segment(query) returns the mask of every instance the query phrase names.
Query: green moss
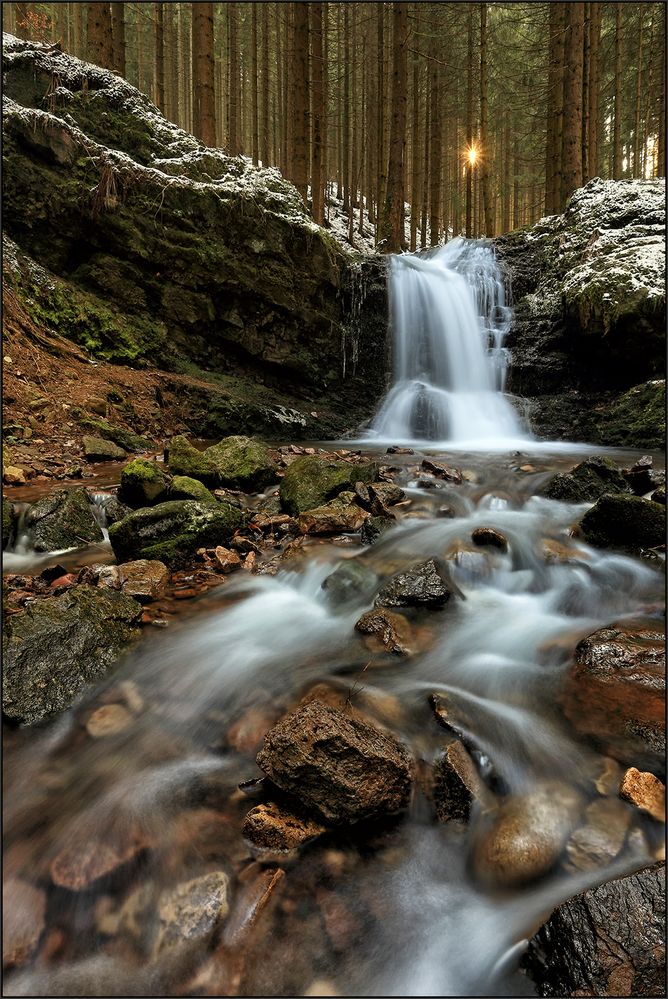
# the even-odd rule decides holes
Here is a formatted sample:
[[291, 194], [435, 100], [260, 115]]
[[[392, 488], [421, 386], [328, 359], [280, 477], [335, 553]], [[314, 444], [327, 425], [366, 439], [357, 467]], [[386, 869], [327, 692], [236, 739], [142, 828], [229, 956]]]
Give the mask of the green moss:
[[541, 491], [542, 495], [552, 499], [573, 503], [592, 502], [605, 493], [628, 493], [628, 486], [615, 462], [610, 459], [598, 456], [587, 459], [567, 473], [559, 473], [553, 477]]
[[12, 504], [3, 496], [2, 499], [2, 545], [3, 551], [7, 546], [8, 542], [12, 532], [14, 517]]
[[652, 548], [663, 544], [665, 540], [665, 509], [659, 503], [632, 495], [604, 495], [596, 503], [582, 518], [579, 527], [586, 542], [597, 547], [619, 549], [637, 554], [640, 549]]
[[123, 448], [127, 451], [138, 452], [150, 450], [153, 443], [148, 439], [113, 425], [102, 419], [94, 419], [85, 417], [78, 420], [84, 428], [92, 430], [104, 440], [109, 440]]
[[183, 435], [178, 435], [169, 442], [169, 466], [171, 474], [191, 476], [212, 487], [227, 486], [251, 490], [260, 489], [276, 479], [276, 469], [265, 446], [247, 437], [236, 436], [228, 437], [218, 444], [201, 451], [191, 445]]
[[626, 392], [611, 406], [607, 409], [604, 419], [597, 420], [597, 427], [600, 440], [610, 446], [620, 446], [661, 449], [665, 446], [666, 430], [666, 384], [664, 380], [655, 380], [633, 387]]
[[141, 458], [136, 458], [124, 467], [121, 474], [121, 482], [118, 496], [122, 502], [134, 507], [151, 505], [165, 496], [168, 484], [164, 474], [156, 462]]
[[353, 489], [356, 481], [372, 482], [376, 479], [378, 470], [376, 463], [353, 464], [342, 461], [328, 461], [316, 455], [305, 455], [291, 464], [286, 471], [280, 487], [280, 495], [283, 508], [293, 516], [321, 506], [344, 490]]
[[197, 500], [201, 502], [217, 502], [216, 498], [204, 485], [201, 481], [188, 476], [175, 476], [171, 484], [169, 491], [170, 499], [188, 499]]

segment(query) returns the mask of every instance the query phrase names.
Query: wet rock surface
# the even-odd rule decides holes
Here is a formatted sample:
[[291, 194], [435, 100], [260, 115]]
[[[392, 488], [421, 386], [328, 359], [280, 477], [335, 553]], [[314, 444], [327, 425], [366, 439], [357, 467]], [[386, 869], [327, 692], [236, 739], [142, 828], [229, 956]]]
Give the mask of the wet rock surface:
[[283, 790], [292, 794], [309, 810], [328, 823], [339, 824], [395, 814], [406, 808], [411, 792], [411, 760], [403, 745], [371, 726], [316, 700], [309, 703], [284, 719], [267, 734], [264, 745], [257, 758], [258, 766]]
[[468, 821], [474, 802], [489, 802], [491, 796], [479, 775], [473, 759], [460, 741], [452, 741], [435, 759], [432, 772], [433, 782], [432, 794], [437, 818], [443, 823], [451, 820]]
[[316, 455], [304, 455], [289, 465], [281, 482], [280, 489], [281, 504], [288, 513], [295, 516], [318, 507], [345, 491], [353, 491], [357, 482], [367, 483], [375, 481], [377, 474], [377, 466], [375, 462], [353, 462], [328, 460]]
[[165, 498], [168, 486], [168, 481], [163, 471], [157, 463], [143, 458], [136, 458], [124, 467], [121, 474], [121, 481], [118, 497], [120, 501], [133, 508], [149, 506]]
[[7, 620], [3, 643], [3, 710], [8, 717], [29, 725], [39, 723], [64, 711], [91, 683], [102, 679], [139, 636], [138, 626], [141, 615], [141, 605], [125, 594], [80, 585], [53, 599], [33, 602]]
[[373, 636], [383, 649], [390, 653], [398, 655], [410, 655], [415, 643], [415, 638], [411, 624], [403, 615], [388, 609], [378, 608], [366, 613], [359, 618], [355, 625], [356, 630], [364, 635]]
[[265, 862], [280, 861], [290, 855], [294, 855], [299, 848], [311, 842], [326, 831], [327, 827], [303, 815], [299, 815], [284, 806], [270, 802], [256, 806], [248, 813], [243, 824], [242, 833], [257, 858]]
[[40, 889], [20, 878], [7, 878], [3, 883], [3, 968], [21, 967], [30, 959], [36, 949], [45, 926], [46, 894]]
[[81, 488], [74, 489], [54, 491], [40, 500], [31, 507], [28, 514], [28, 522], [33, 532], [33, 543], [36, 551], [46, 552], [82, 547], [93, 542], [103, 541], [102, 531], [94, 515], [92, 507], [85, 490]]
[[651, 816], [659, 822], [665, 822], [666, 816], [665, 785], [652, 774], [640, 771], [633, 766], [626, 771], [620, 784], [619, 792], [620, 798], [631, 803]]
[[436, 609], [443, 607], [454, 593], [451, 585], [447, 582], [434, 559], [430, 559], [396, 575], [379, 591], [375, 601], [375, 607], [425, 607]]
[[615, 879], [576, 896], [558, 907], [531, 941], [525, 965], [541, 996], [660, 996], [665, 994], [665, 865], [661, 864], [622, 878]]
[[194, 940], [205, 941], [210, 938], [227, 915], [229, 910], [228, 895], [228, 877], [223, 871], [207, 874], [183, 883], [170, 890], [165, 891], [160, 897], [158, 905], [158, 932], [155, 948], [158, 952], [170, 947]]
[[176, 476], [184, 476], [198, 480], [208, 487], [236, 487], [249, 491], [258, 490], [277, 480], [276, 467], [266, 447], [261, 443], [251, 438], [240, 436], [231, 436], [201, 451], [192, 445], [183, 435], [171, 439], [169, 446], [169, 470]]
[[665, 509], [654, 501], [631, 495], [604, 495], [584, 515], [579, 524], [579, 528], [585, 541], [596, 547], [619, 549], [632, 553], [662, 545], [665, 541]]
[[628, 492], [628, 485], [620, 470], [612, 460], [602, 457], [592, 457], [577, 465], [569, 472], [559, 473], [552, 478], [541, 491], [542, 495], [548, 498], [573, 503], [594, 502], [604, 494]]
[[322, 506], [308, 510], [298, 516], [298, 527], [301, 534], [334, 534], [346, 532], [355, 532], [361, 527], [368, 515], [354, 500], [354, 494], [350, 492], [342, 492], [335, 498]]

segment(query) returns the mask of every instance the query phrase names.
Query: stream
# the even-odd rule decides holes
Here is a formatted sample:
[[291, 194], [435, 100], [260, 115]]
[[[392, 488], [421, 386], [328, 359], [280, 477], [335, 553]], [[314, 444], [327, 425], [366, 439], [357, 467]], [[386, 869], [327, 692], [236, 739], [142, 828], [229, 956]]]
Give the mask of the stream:
[[[660, 826], [619, 799], [613, 782], [604, 787], [607, 755], [569, 725], [562, 708], [562, 692], [576, 642], [606, 624], [631, 621], [663, 626], [664, 582], [660, 565], [588, 546], [570, 532], [587, 507], [543, 498], [537, 494], [551, 475], [597, 453], [630, 467], [641, 453], [533, 440], [502, 396], [503, 337], [484, 356], [498, 373], [465, 387], [491, 401], [472, 427], [450, 386], [439, 383], [427, 336], [422, 361], [432, 369], [430, 382], [399, 353], [403, 367], [369, 434], [355, 445], [378, 460], [407, 495], [394, 525], [369, 547], [356, 535], [334, 541], [315, 540], [275, 575], [237, 573], [222, 587], [184, 605], [166, 632], [152, 632], [104, 683], [43, 731], [10, 729], [5, 732], [5, 878], [24, 872], [48, 888], [45, 942], [34, 965], [5, 979], [6, 995], [533, 995], [533, 987], [519, 966], [527, 942], [555, 905], [591, 885], [650, 863], [660, 845]], [[264, 792], [247, 782], [262, 775], [254, 761], [265, 731], [317, 686], [403, 741], [417, 764], [410, 809], [388, 823], [330, 831], [281, 865], [254, 860], [240, 832], [244, 816]], [[432, 694], [444, 703], [495, 802], [544, 790], [576, 799], [581, 815], [590, 803], [604, 800], [614, 821], [626, 830], [615, 853], [578, 867], [565, 851], [546, 877], [510, 888], [488, 880], [477, 849], [489, 823], [488, 809], [474, 802], [468, 824], [438, 821], [425, 776], [448, 739], [432, 708]], [[407, 610], [413, 642], [410, 656], [397, 656], [373, 646], [354, 627], [382, 585], [398, 572], [431, 557], [442, 560], [457, 594], [442, 610]], [[224, 871], [230, 911], [216, 943], [155, 949], [160, 893], [196, 877]], [[49, 871], [66, 854], [70, 862], [106, 850], [125, 860], [81, 891], [49, 883]], [[91, 738], [85, 723], [100, 704], [128, 705], [128, 725], [105, 738]], [[426, 480], [419, 465], [424, 457], [462, 469], [463, 481]], [[506, 550], [471, 543], [477, 528], [490, 528], [506, 538]], [[80, 551], [50, 560], [78, 566], [99, 553]], [[50, 558], [32, 564], [26, 549], [20, 572], [40, 571]], [[351, 584], [322, 586], [335, 571]], [[387, 453], [388, 446], [404, 442], [409, 453]], [[491, 307], [497, 317], [505, 306], [492, 296]], [[9, 898], [5, 917], [20, 919]]]

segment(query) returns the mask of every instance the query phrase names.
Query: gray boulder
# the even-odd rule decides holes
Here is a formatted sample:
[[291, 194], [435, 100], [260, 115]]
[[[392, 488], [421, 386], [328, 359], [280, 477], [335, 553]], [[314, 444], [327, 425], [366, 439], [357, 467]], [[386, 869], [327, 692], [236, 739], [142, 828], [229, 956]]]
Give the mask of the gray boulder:
[[94, 542], [101, 542], [104, 536], [101, 528], [96, 519], [86, 491], [83, 487], [52, 492], [32, 505], [28, 513], [27, 522], [33, 533], [33, 542], [36, 552], [46, 552], [83, 547]]

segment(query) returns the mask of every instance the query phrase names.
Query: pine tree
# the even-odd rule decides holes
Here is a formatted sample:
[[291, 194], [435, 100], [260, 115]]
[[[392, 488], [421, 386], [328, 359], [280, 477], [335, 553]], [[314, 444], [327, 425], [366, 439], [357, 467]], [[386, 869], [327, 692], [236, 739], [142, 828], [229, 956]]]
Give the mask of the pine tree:
[[216, 145], [213, 51], [214, 47], [213, 12], [213, 3], [200, 2], [191, 4], [193, 86], [193, 133], [208, 146]]

